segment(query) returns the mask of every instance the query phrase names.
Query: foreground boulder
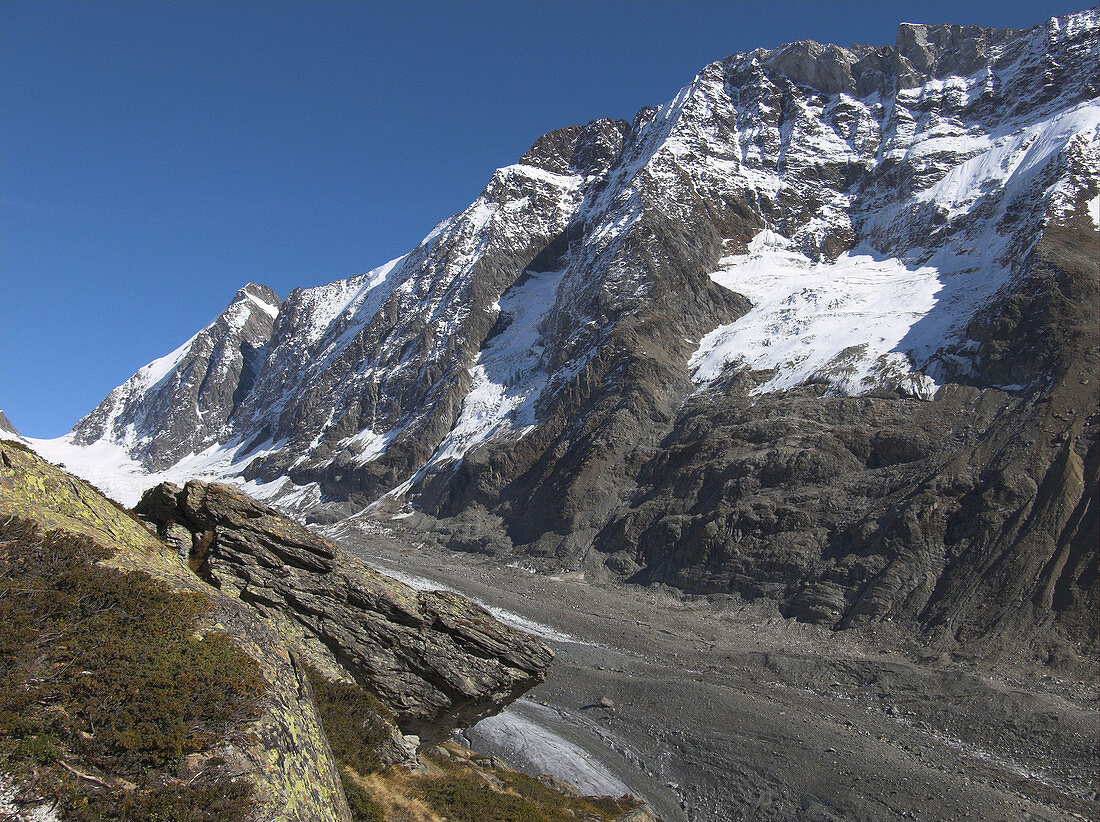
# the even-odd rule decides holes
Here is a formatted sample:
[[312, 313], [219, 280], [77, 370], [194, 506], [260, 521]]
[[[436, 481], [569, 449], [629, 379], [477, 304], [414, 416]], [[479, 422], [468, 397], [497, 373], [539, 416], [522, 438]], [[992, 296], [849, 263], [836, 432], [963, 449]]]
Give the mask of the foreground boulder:
[[255, 608], [314, 665], [333, 676], [351, 679], [377, 695], [391, 709], [402, 730], [427, 742], [444, 740], [455, 727], [464, 727], [495, 713], [542, 680], [554, 653], [534, 638], [500, 624], [486, 610], [452, 593], [418, 591], [383, 575], [338, 550], [331, 543], [232, 487], [191, 480], [182, 489], [166, 482], [146, 492], [134, 511], [157, 525], [158, 532], [187, 557], [190, 566], [207, 581]]
[[[351, 679], [317, 637], [277, 609], [240, 596], [245, 588], [228, 573], [213, 574], [218, 565], [191, 554], [237, 539], [257, 552], [272, 575], [277, 552], [344, 566], [330, 545], [236, 493], [204, 487], [205, 511], [233, 512], [252, 521], [251, 535], [214, 524], [195, 539], [178, 521], [164, 524], [165, 541], [90, 485], [46, 462], [20, 443], [0, 439], [0, 675], [0, 819], [64, 819], [70, 822], [130, 822], [155, 819], [197, 822], [336, 822], [412, 818], [427, 822], [445, 822], [474, 807], [497, 818], [581, 818], [597, 822], [638, 822], [652, 818], [635, 797], [582, 797], [559, 791], [454, 744], [425, 750], [416, 771], [393, 764], [415, 764], [388, 707]], [[491, 622], [485, 613], [447, 597], [428, 597], [422, 613], [415, 592], [396, 600], [403, 586], [379, 594], [385, 581], [369, 575], [347, 584], [404, 623], [421, 619], [424, 637], [454, 621]], [[490, 658], [494, 642], [503, 655], [516, 650], [490, 632], [474, 638], [470, 627], [455, 627], [452, 633], [468, 652]], [[501, 682], [458, 657], [455, 676]], [[420, 638], [423, 657], [444, 653], [445, 644]], [[364, 610], [359, 617], [377, 631], [381, 618]], [[181, 489], [169, 489], [158, 501], [173, 504]], [[433, 694], [409, 674], [410, 687]], [[415, 641], [396, 631], [393, 643]]]

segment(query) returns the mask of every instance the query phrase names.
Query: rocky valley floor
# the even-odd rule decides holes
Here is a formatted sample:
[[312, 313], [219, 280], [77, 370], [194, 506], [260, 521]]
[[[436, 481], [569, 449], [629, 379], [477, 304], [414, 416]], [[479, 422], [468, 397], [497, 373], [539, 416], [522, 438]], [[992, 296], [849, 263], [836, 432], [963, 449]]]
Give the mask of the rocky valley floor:
[[905, 638], [887, 628], [875, 634], [838, 633], [786, 620], [766, 607], [729, 600], [683, 597], [672, 589], [587, 582], [579, 574], [543, 575], [475, 555], [457, 554], [368, 524], [331, 533], [347, 550], [420, 587], [451, 588], [476, 599], [506, 621], [542, 635], [557, 652], [548, 679], [505, 712], [467, 731], [466, 742], [527, 769], [555, 773], [594, 793], [634, 792], [647, 800], [667, 822], [720, 822], [764, 819], [787, 820], [1052, 820], [1095, 819], [1100, 812], [1097, 796], [1098, 694], [1095, 682], [1042, 669], [997, 670], [966, 660], [906, 650]]

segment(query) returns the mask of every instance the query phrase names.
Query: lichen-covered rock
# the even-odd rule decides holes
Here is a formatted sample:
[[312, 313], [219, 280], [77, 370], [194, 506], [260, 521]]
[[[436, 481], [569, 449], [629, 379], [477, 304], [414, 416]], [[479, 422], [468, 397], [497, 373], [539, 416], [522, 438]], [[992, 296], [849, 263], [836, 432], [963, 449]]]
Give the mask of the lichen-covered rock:
[[391, 709], [404, 732], [418, 734], [426, 744], [446, 738], [454, 727], [464, 727], [496, 712], [540, 681], [554, 654], [535, 638], [500, 624], [486, 610], [451, 592], [419, 592], [338, 551], [331, 543], [232, 487], [192, 480], [181, 489], [166, 482], [148, 491], [135, 510], [162, 530], [181, 525], [192, 531], [191, 565], [206, 580], [252, 606], [318, 667], [341, 678], [351, 678], [377, 695]]
[[253, 819], [274, 822], [351, 822], [337, 772], [302, 667], [278, 634], [249, 607], [200, 580], [148, 528], [84, 482], [51, 465], [20, 444], [0, 440], [0, 516], [34, 521], [43, 531], [59, 530], [87, 537], [114, 552], [104, 563], [126, 571], [139, 571], [167, 584], [172, 591], [201, 593], [212, 605], [199, 622], [200, 631], [224, 630], [238, 649], [256, 660], [266, 689], [259, 698], [257, 715], [237, 738], [217, 747], [216, 756], [220, 763], [214, 766], [211, 757], [186, 764], [194, 778], [217, 785], [218, 773], [235, 776], [247, 774], [253, 790]]

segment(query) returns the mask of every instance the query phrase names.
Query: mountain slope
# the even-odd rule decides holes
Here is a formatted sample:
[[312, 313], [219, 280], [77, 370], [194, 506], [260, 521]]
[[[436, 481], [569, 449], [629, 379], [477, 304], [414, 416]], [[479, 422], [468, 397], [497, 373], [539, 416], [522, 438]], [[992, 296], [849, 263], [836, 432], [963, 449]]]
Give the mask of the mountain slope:
[[894, 47], [839, 47], [804, 42], [730, 57], [708, 66], [670, 102], [625, 121], [598, 121], [546, 134], [516, 164], [497, 171], [477, 202], [439, 225], [413, 252], [365, 275], [290, 294], [268, 327], [262, 315], [247, 333], [212, 325], [184, 349], [140, 371], [62, 441], [35, 446], [120, 492], [146, 476], [238, 478], [253, 493], [326, 523], [363, 511], [382, 517], [403, 508], [403, 524], [441, 535], [455, 549], [524, 554], [551, 567], [605, 568], [636, 581], [666, 581], [690, 590], [774, 597], [789, 616], [843, 626], [894, 618], [916, 621], [935, 642], [1024, 642], [1026, 654], [1069, 656], [1097, 651], [1086, 616], [1097, 600], [1097, 572], [1088, 547], [1095, 523], [1097, 260], [1100, 154], [1099, 14], [1092, 9], [1025, 31], [902, 24]]
[[209, 325], [170, 354], [147, 365], [115, 390], [71, 431], [72, 442], [85, 446], [103, 440], [120, 444], [128, 454], [154, 470], [175, 464], [185, 455], [199, 451], [221, 431], [255, 381], [279, 308], [279, 299], [269, 288], [252, 283], [239, 290], [230, 305]]

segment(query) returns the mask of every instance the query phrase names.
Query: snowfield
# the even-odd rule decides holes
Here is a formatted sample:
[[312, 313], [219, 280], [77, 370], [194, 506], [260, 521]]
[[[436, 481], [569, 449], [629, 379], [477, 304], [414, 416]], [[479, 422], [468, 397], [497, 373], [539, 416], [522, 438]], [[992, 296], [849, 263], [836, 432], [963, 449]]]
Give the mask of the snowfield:
[[107, 496], [128, 507], [133, 507], [145, 491], [161, 482], [171, 482], [181, 485], [191, 479], [231, 483], [261, 501], [277, 500], [281, 509], [291, 514], [304, 510], [320, 501], [320, 490], [315, 483], [300, 487], [285, 478], [268, 483], [244, 480], [239, 475], [252, 460], [278, 449], [283, 443], [274, 443], [265, 448], [254, 449], [238, 460], [237, 455], [242, 449], [238, 443], [212, 445], [201, 453], [189, 455], [165, 471], [150, 471], [129, 456], [123, 446], [113, 442], [101, 440], [86, 446], [74, 443], [72, 433], [56, 439], [21, 438], [43, 457], [91, 483]]
[[[931, 310], [942, 287], [935, 269], [923, 266], [907, 267], [899, 261], [866, 250], [847, 252], [834, 263], [816, 264], [798, 252], [789, 250], [787, 240], [767, 230], [752, 240], [748, 255], [723, 258], [721, 268], [710, 275], [715, 282], [752, 300], [753, 308], [734, 323], [719, 327], [704, 337], [690, 363], [695, 381], [703, 386], [719, 378], [729, 364], [738, 364], [757, 371], [774, 371], [774, 375], [756, 387], [757, 393], [787, 389], [814, 380], [826, 380], [836, 391], [855, 395], [880, 384], [884, 372], [906, 373], [910, 367], [909, 357], [896, 350], [914, 324]], [[930, 379], [917, 375], [913, 381], [914, 393], [928, 397], [935, 388]]]

